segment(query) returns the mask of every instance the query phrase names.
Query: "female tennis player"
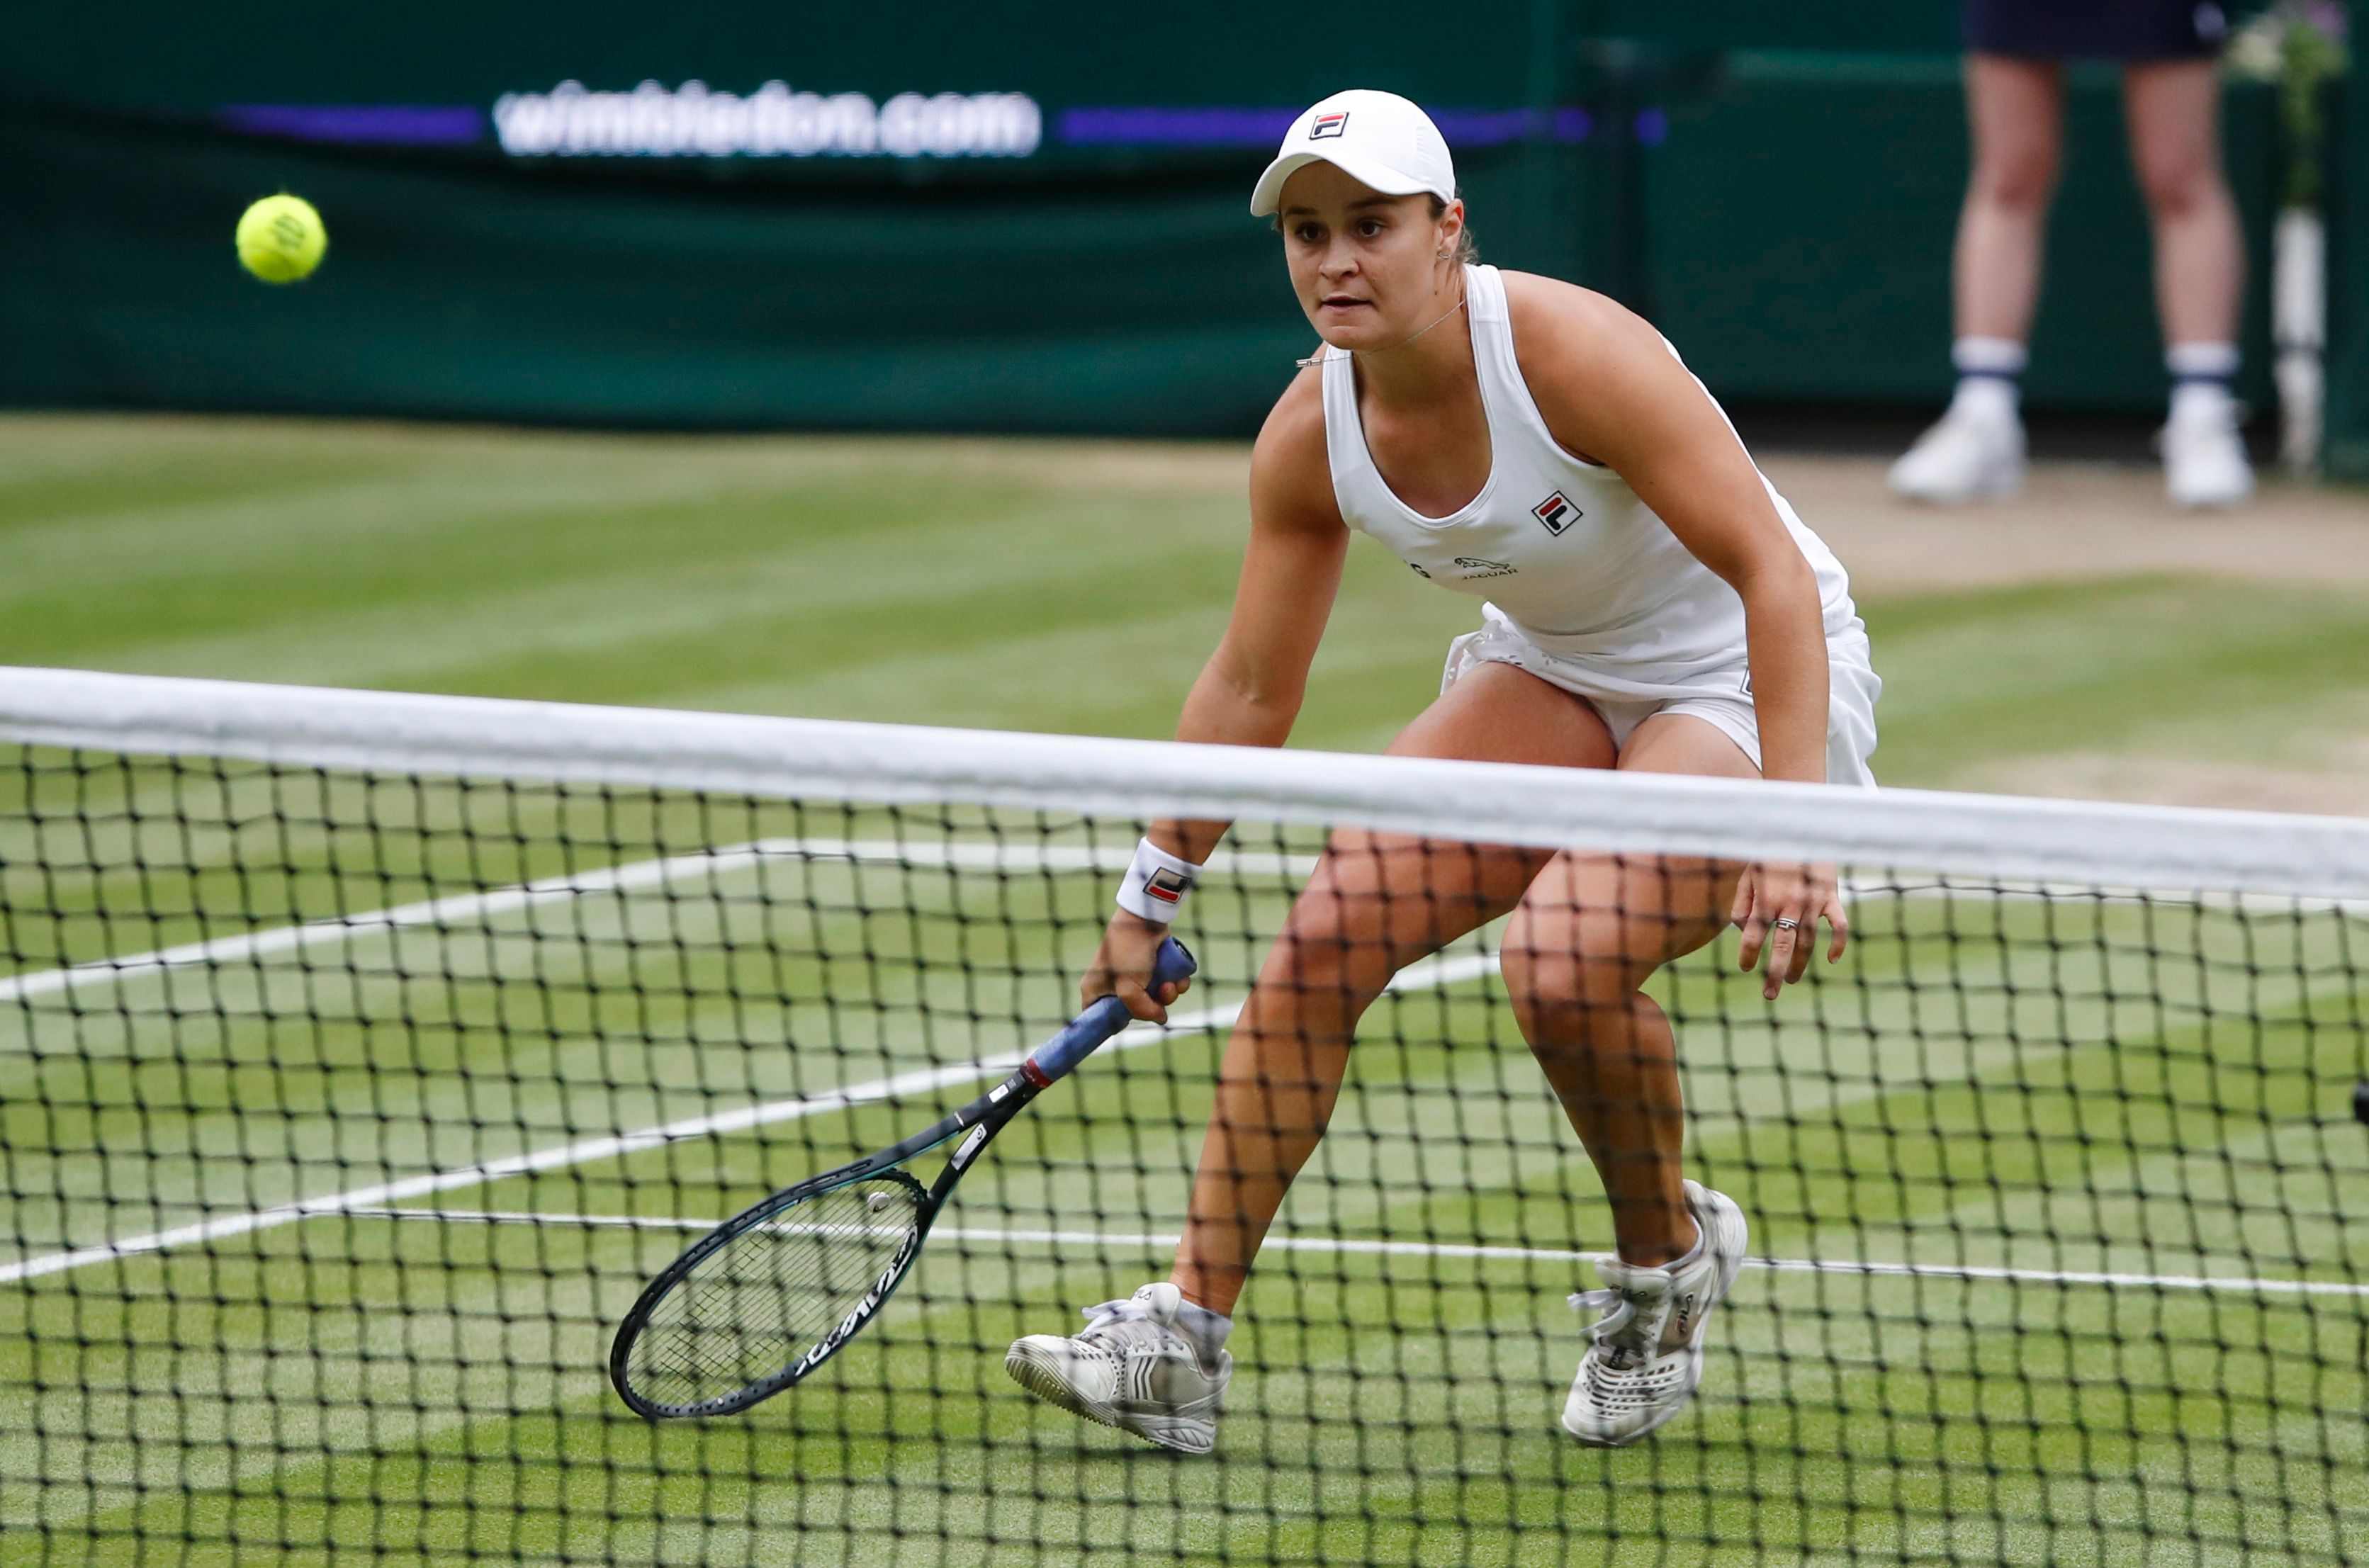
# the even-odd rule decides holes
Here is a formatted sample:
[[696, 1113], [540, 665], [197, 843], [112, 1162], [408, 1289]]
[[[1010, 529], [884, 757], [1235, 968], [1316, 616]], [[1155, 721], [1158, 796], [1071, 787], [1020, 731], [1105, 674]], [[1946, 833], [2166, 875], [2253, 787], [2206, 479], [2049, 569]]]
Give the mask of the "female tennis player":
[[[1324, 348], [1282, 395], [1253, 448], [1248, 551], [1229, 629], [1184, 706], [1180, 739], [1275, 747], [1288, 738], [1354, 531], [1373, 536], [1432, 582], [1486, 600], [1481, 627], [1450, 645], [1441, 694], [1393, 743], [1393, 754], [1866, 785], [1878, 682], [1842, 568], [1757, 469], [1718, 406], [1654, 328], [1608, 299], [1556, 280], [1475, 265], [1447, 145], [1420, 108], [1386, 92], [1348, 91], [1301, 114], [1254, 189], [1252, 212], [1276, 216], [1293, 286]], [[1083, 1333], [1020, 1339], [1006, 1366], [1032, 1395], [1178, 1450], [1207, 1452], [1232, 1365], [1223, 1346], [1252, 1263], [1290, 1183], [1320, 1140], [1339, 1091], [1358, 1018], [1399, 968], [1508, 911], [1501, 967], [1516, 1017], [1607, 1187], [1619, 1254], [1576, 1304], [1600, 1310], [1562, 1418], [1584, 1442], [1627, 1444], [1671, 1419], [1699, 1383], [1706, 1323], [1745, 1259], [1746, 1222], [1732, 1199], [1682, 1178], [1680, 1088], [1670, 1022], [1640, 988], [1658, 967], [1740, 922], [1745, 967], [1766, 956], [1765, 994], [1803, 976], [1824, 919], [1837, 959], [1848, 930], [1832, 870], [1482, 847], [1347, 830], [1335, 833], [1266, 961], [1228, 1046], [1172, 1278], [1088, 1310]], [[1227, 824], [1159, 822], [1139, 850], [1083, 989], [1159, 1019], [1182, 987], [1146, 988], [1155, 949]]]

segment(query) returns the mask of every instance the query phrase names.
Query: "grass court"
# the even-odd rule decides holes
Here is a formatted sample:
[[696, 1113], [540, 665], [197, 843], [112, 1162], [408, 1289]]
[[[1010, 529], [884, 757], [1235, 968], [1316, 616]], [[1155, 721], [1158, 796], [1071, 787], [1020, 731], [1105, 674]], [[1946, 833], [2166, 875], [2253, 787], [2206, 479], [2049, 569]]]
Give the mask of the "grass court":
[[[652, 1427], [624, 1412], [601, 1375], [609, 1332], [640, 1286], [704, 1221], [897, 1137], [1058, 1023], [1134, 836], [1129, 824], [852, 810], [68, 760], [46, 752], [0, 773], [0, 1124], [11, 1247], [0, 1251], [0, 1562], [293, 1564], [339, 1561], [759, 1563], [1992, 1562], [2118, 1564], [2337, 1562], [2369, 1546], [2369, 1143], [2344, 1104], [2364, 1063], [2357, 913], [1994, 896], [1862, 869], [1853, 956], [1769, 1008], [1722, 944], [1658, 982], [1686, 1049], [1695, 1165], [1744, 1200], [1762, 1255], [1731, 1299], [1699, 1404], [1650, 1446], [1604, 1454], [1555, 1429], [1584, 1325], [1562, 1302], [1605, 1237], [1600, 1192], [1514, 1029], [1480, 943], [1420, 969], [1369, 1017], [1342, 1106], [1245, 1300], [1219, 1464], [1182, 1459], [1029, 1404], [1002, 1375], [1001, 1346], [1158, 1273], [1198, 1143], [1216, 1046], [1312, 844], [1251, 827], [1194, 910], [1204, 1028], [1122, 1038], [997, 1141], [884, 1323], [813, 1383], [733, 1421]], [[1033, 729], [1162, 735], [1223, 619], [1242, 533], [1238, 450], [1036, 442], [650, 439], [250, 422], [0, 420], [0, 662]], [[2369, 610], [2342, 588], [2148, 577], [1871, 597], [1887, 783], [1960, 785], [2016, 757], [2182, 755], [2248, 726], [2295, 750], [2355, 716]], [[1297, 743], [1372, 750], [1435, 690], [1441, 648], [1475, 613], [1359, 544]], [[618, 1137], [756, 1107], [760, 1127], [621, 1150]], [[65, 967], [204, 943], [204, 958], [59, 979]], [[109, 1259], [83, 1249], [197, 1227], [189, 1241]]]

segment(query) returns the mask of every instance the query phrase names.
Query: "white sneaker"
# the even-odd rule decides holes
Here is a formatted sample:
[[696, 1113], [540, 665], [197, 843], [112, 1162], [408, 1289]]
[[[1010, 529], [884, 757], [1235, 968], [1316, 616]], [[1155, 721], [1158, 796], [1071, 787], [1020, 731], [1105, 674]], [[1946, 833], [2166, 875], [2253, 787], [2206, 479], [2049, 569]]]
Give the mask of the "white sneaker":
[[1701, 1238], [1693, 1252], [1672, 1265], [1650, 1268], [1606, 1259], [1596, 1265], [1608, 1288], [1572, 1296], [1574, 1308], [1602, 1310], [1562, 1415], [1563, 1428], [1584, 1442], [1606, 1447], [1630, 1444], [1657, 1430], [1682, 1410], [1701, 1380], [1705, 1333], [1711, 1311], [1727, 1294], [1745, 1259], [1748, 1228], [1738, 1206], [1725, 1196], [1689, 1181], [1683, 1185]]
[[1961, 399], [1955, 400], [1940, 420], [1928, 429], [1889, 470], [1888, 486], [1902, 498], [1944, 504], [2011, 497], [2020, 491], [2024, 477], [2026, 443], [2023, 427], [2012, 408]]
[[2189, 509], [2235, 507], [2251, 498], [2255, 478], [2238, 429], [2235, 405], [2226, 401], [2176, 410], [2157, 437], [2165, 468], [2167, 495], [2172, 505]]
[[1041, 1334], [1024, 1337], [1010, 1346], [1006, 1369], [1029, 1394], [1075, 1413], [1179, 1451], [1202, 1455], [1211, 1451], [1219, 1407], [1230, 1379], [1232, 1357], [1220, 1349], [1213, 1371], [1205, 1370], [1191, 1342], [1173, 1326], [1182, 1294], [1172, 1282], [1145, 1285], [1128, 1299], [1103, 1303], [1085, 1310], [1088, 1327], [1073, 1337]]

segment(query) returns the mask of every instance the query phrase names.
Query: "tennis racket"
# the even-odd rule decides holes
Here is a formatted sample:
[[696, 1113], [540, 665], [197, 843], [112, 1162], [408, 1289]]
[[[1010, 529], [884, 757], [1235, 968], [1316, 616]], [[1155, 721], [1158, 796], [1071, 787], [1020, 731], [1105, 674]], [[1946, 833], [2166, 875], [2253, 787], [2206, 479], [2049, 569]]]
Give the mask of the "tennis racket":
[[[1104, 997], [1027, 1058], [1015, 1072], [972, 1103], [887, 1149], [778, 1192], [717, 1227], [692, 1245], [647, 1287], [615, 1334], [609, 1363], [612, 1382], [628, 1407], [649, 1418], [735, 1414], [797, 1383], [818, 1368], [871, 1322], [906, 1276], [957, 1181], [990, 1140], [1037, 1096], [1126, 1026], [1130, 1016], [1116, 997]], [[1196, 964], [1182, 944], [1168, 938], [1157, 952], [1153, 988], [1190, 978]], [[966, 1136], [928, 1188], [902, 1167], [967, 1129]]]

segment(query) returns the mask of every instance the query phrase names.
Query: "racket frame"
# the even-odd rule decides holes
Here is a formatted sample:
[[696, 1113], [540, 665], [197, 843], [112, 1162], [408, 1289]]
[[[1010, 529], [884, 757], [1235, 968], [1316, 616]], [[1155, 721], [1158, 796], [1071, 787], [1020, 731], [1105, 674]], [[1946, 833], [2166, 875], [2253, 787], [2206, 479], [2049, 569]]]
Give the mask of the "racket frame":
[[[909, 1273], [953, 1188], [990, 1140], [1039, 1094], [1126, 1026], [1130, 1017], [1116, 997], [1097, 1001], [990, 1090], [927, 1127], [876, 1152], [776, 1192], [730, 1218], [699, 1239], [649, 1282], [620, 1324], [608, 1357], [610, 1380], [622, 1400], [637, 1413], [651, 1419], [715, 1417], [738, 1413], [801, 1381], [830, 1358], [876, 1317]], [[871, 1288], [816, 1343], [784, 1369], [728, 1394], [683, 1404], [653, 1401], [635, 1390], [628, 1369], [632, 1349], [658, 1307], [697, 1267], [739, 1238], [792, 1207], [856, 1181], [883, 1175], [899, 1181], [918, 1196], [914, 1224]], [[1188, 950], [1171, 937], [1161, 946], [1153, 978], [1154, 987], [1188, 979], [1196, 967]], [[926, 1188], [902, 1166], [967, 1131], [934, 1181]]]

